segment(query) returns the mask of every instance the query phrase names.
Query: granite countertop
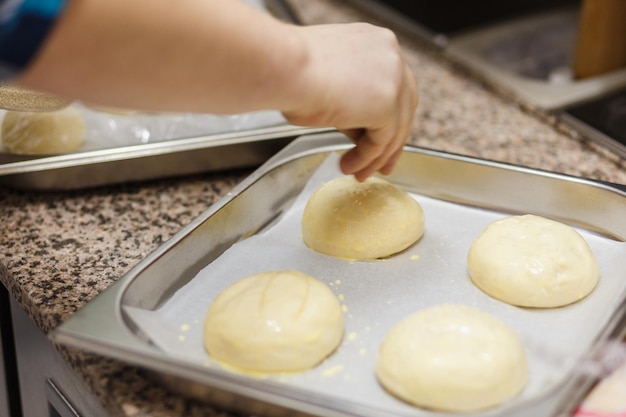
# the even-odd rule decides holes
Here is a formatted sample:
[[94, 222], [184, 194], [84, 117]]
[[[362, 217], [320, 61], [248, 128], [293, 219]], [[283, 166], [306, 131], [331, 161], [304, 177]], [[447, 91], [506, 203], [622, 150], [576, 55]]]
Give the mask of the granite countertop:
[[[0, 188], [0, 280], [42, 331], [47, 332], [55, 328], [181, 228], [205, 210], [249, 174], [252, 170], [238, 170], [142, 183], [68, 192], [30, 192]], [[574, 175], [626, 184], [625, 161], [557, 124], [554, 119], [495, 92], [440, 57], [436, 51], [416, 40], [400, 35], [400, 39], [419, 84], [420, 104], [410, 143], [420, 146], [517, 164]], [[84, 380], [112, 416], [210, 416], [227, 414], [169, 392], [132, 367], [109, 359], [70, 350], [62, 350], [68, 362]], [[292, 6], [306, 24], [363, 20], [377, 22], [374, 18], [339, 1], [321, 0], [316, 1], [290, 0]]]

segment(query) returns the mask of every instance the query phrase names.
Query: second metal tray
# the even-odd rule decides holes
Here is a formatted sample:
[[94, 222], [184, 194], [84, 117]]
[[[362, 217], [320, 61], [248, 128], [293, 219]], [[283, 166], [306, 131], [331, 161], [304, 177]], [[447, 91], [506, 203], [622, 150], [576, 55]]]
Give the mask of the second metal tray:
[[0, 162], [0, 185], [20, 189], [51, 191], [80, 189], [98, 186], [194, 174], [215, 171], [259, 166], [295, 138], [302, 134], [332, 130], [300, 127], [286, 124], [277, 126], [244, 131], [170, 140], [146, 144], [118, 147], [61, 155], [48, 156], [37, 158], [22, 158], [5, 154]]
[[[495, 409], [463, 415], [482, 416], [542, 417], [565, 415], [578, 405], [593, 382], [595, 376], [579, 372], [578, 361], [595, 355], [604, 345], [623, 335], [626, 312], [626, 286], [623, 273], [626, 250], [626, 191], [614, 185], [520, 167], [411, 147], [406, 147], [389, 181], [420, 198], [428, 207], [426, 236], [406, 253], [387, 261], [349, 263], [312, 256], [311, 267], [325, 269], [344, 282], [332, 281], [351, 300], [344, 344], [324, 363], [304, 375], [257, 378], [231, 372], [216, 365], [171, 354], [155, 343], [156, 339], [127, 314], [128, 309], [156, 312], [196, 280], [203, 268], [219, 263], [225, 253], [270, 231], [295, 212], [301, 192], [327, 158], [352, 146], [340, 132], [306, 135], [295, 140], [219, 201], [52, 333], [53, 340], [138, 365], [180, 392], [213, 402], [222, 407], [260, 415], [298, 415], [379, 417], [398, 416], [407, 417], [451, 415], [410, 407], [386, 394], [373, 377], [373, 365], [380, 338], [392, 323], [411, 309], [441, 301], [463, 301], [507, 319], [517, 330], [526, 332], [537, 345], [526, 345], [531, 362], [531, 384], [520, 397]], [[597, 249], [611, 249], [597, 253], [601, 267], [601, 284], [590, 296], [575, 305], [553, 310], [519, 309], [491, 299], [469, 284], [462, 257], [467, 241], [482, 225], [473, 221], [475, 213], [486, 218], [516, 213], [531, 213], [556, 219], [580, 228]], [[407, 282], [400, 277], [372, 275], [372, 279], [350, 279], [351, 271], [395, 269], [396, 262], [415, 262], [425, 280]], [[537, 359], [540, 348], [558, 346], [556, 353], [568, 356], [565, 366], [552, 368], [547, 379], [543, 368], [555, 365]], [[367, 353], [353, 364], [355, 344], [349, 344], [357, 335]], [[291, 229], [290, 247], [299, 251], [299, 231]], [[455, 230], [445, 230], [446, 224], [456, 224], [462, 240], [454, 240]], [[226, 283], [215, 275], [210, 284], [220, 288]], [[411, 261], [415, 250], [420, 256], [419, 261]], [[257, 261], [247, 258], [244, 267]], [[210, 295], [206, 293], [206, 306], [210, 304]], [[352, 374], [341, 371], [350, 367]]]

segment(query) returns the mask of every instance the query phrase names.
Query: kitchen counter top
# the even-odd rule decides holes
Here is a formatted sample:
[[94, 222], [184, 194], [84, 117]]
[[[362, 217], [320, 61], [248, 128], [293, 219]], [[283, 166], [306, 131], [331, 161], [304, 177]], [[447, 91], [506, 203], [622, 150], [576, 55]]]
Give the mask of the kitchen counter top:
[[[249, 174], [252, 170], [238, 170], [136, 184], [105, 187], [83, 191], [44, 193], [0, 189], [0, 280], [42, 331], [50, 332], [181, 228], [205, 210]], [[596, 179], [626, 184], [625, 160], [557, 125], [554, 119], [526, 107], [494, 91], [446, 61], [427, 45], [400, 33], [400, 39], [419, 84], [420, 104], [410, 143], [415, 145]], [[61, 352], [112, 416], [214, 416], [227, 414], [169, 392], [145, 376], [137, 368], [93, 355], [65, 349]], [[321, 0], [316, 1], [290, 0], [290, 4], [306, 24], [363, 20], [377, 22], [374, 18], [339, 1]]]

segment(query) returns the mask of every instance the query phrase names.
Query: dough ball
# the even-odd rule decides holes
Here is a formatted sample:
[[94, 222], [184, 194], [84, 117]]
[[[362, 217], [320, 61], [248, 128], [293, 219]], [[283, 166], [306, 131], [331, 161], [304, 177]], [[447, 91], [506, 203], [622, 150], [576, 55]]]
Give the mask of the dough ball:
[[402, 400], [419, 407], [445, 411], [466, 412], [485, 409], [501, 404], [519, 394], [527, 383], [528, 373], [524, 348], [515, 334], [503, 323], [492, 316], [472, 308], [454, 304], [443, 304], [414, 313], [393, 327], [381, 344], [376, 369], [377, 377], [385, 389]]
[[334, 179], [326, 183], [313, 193], [306, 205], [302, 221], [303, 240], [312, 249], [318, 252], [340, 258], [362, 260], [387, 257], [403, 250], [418, 240], [424, 233], [424, 218], [421, 206], [410, 195], [381, 178], [371, 177], [360, 183], [350, 175]]
[[83, 145], [85, 136], [85, 126], [82, 116], [79, 111], [70, 107], [54, 112], [19, 112], [7, 111], [2, 122], [1, 135], [2, 147], [5, 152], [28, 155], [60, 154], [75, 151]]
[[535, 215], [524, 215], [508, 217], [494, 222], [487, 226], [471, 245], [468, 255], [468, 268], [472, 281], [487, 294], [501, 301], [517, 306], [546, 308], [562, 306], [578, 301], [590, 293], [595, 287], [599, 278], [599, 268], [595, 257], [585, 240], [570, 226]]
[[204, 323], [204, 345], [209, 354], [218, 361], [242, 370], [267, 373], [301, 371], [315, 366], [336, 349], [343, 337], [343, 315], [337, 298], [327, 286], [318, 280], [297, 271], [286, 270], [261, 273], [244, 278], [223, 291], [209, 308]]

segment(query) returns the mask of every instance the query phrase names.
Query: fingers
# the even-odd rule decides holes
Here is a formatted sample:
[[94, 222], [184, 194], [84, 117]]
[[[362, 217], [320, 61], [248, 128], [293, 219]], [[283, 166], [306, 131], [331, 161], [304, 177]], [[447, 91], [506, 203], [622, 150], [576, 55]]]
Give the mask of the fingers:
[[379, 172], [384, 175], [390, 175], [395, 166], [398, 160], [402, 153], [403, 149], [399, 148], [391, 157], [387, 162], [387, 164], [380, 169]]
[[411, 131], [417, 103], [417, 94], [414, 76], [406, 62], [395, 34], [388, 29], [362, 24], [326, 25], [298, 28], [307, 48], [307, 59], [297, 77], [297, 94], [290, 94], [289, 97], [299, 97], [295, 106], [282, 108], [283, 115], [292, 123], [310, 126], [333, 126], [346, 134], [356, 146], [345, 153], [341, 160], [340, 167], [345, 174], [351, 174], [361, 181], [378, 171], [386, 174], [391, 172]]
[[353, 174], [359, 181], [363, 181], [377, 170], [377, 165], [376, 160], [382, 156], [388, 144], [386, 143], [378, 143], [369, 137], [372, 132], [366, 131], [362, 131], [361, 135], [355, 138], [351, 137], [352, 141], [357, 145], [341, 156], [340, 167], [343, 173], [348, 174]]
[[[355, 141], [356, 146], [346, 153], [342, 158], [340, 167], [345, 174], [353, 174], [359, 181], [363, 181], [376, 172], [381, 170], [386, 167], [392, 169], [405, 141], [403, 140], [401, 135], [396, 135], [395, 138], [387, 143], [378, 143], [379, 141], [372, 139], [372, 135], [376, 135], [379, 132], [365, 131], [362, 136]], [[389, 135], [385, 134], [382, 138]]]
[[417, 86], [412, 73], [408, 65], [405, 65], [406, 69], [405, 73], [408, 79], [403, 96], [403, 108], [407, 110], [400, 113], [400, 117], [398, 139], [400, 142], [393, 152], [386, 158], [386, 162], [378, 171], [385, 175], [390, 174], [394, 167], [402, 152], [403, 147], [407, 142], [413, 127], [415, 118], [415, 115], [419, 99], [417, 91]]
[[407, 141], [412, 128], [418, 101], [416, 84], [409, 66], [404, 64], [401, 87], [396, 102], [396, 110], [389, 125], [381, 129], [359, 130], [349, 130], [343, 132], [357, 145], [345, 154], [341, 161], [341, 168], [344, 173], [354, 175], [357, 180], [362, 181], [376, 172], [380, 172], [385, 175], [390, 174], [402, 152], [402, 148]]

